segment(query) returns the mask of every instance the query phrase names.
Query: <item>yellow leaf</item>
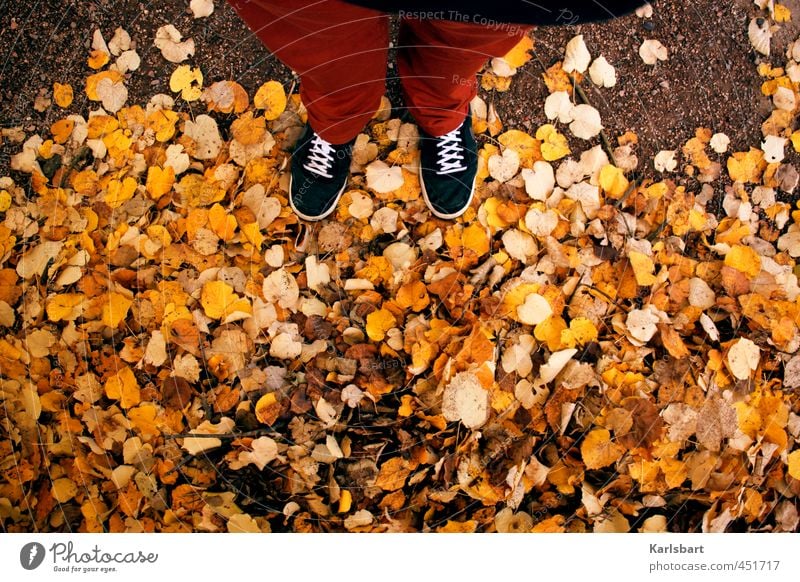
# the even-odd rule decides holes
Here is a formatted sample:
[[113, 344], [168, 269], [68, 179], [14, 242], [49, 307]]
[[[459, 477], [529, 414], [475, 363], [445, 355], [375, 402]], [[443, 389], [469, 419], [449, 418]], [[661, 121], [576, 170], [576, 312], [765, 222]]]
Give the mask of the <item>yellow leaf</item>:
[[281, 405], [278, 401], [274, 392], [268, 392], [261, 397], [256, 403], [255, 412], [257, 418], [261, 423], [269, 425], [274, 424], [280, 414], [281, 409]]
[[100, 138], [115, 131], [119, 126], [118, 120], [114, 117], [107, 115], [98, 115], [89, 119], [87, 126], [88, 137], [92, 139]]
[[552, 124], [545, 124], [538, 129], [536, 133], [536, 139], [541, 140], [541, 150], [542, 156], [545, 161], [555, 161], [571, 153], [566, 137], [558, 132]]
[[235, 217], [229, 213], [219, 204], [214, 204], [209, 211], [208, 218], [211, 229], [219, 238], [226, 242], [233, 238], [237, 225]]
[[103, 304], [102, 313], [102, 323], [108, 327], [115, 328], [124, 320], [128, 313], [129, 309], [133, 302], [129, 298], [119, 293], [113, 292], [108, 294], [108, 300]]
[[506, 54], [502, 57], [512, 68], [518, 68], [528, 62], [531, 58], [530, 52], [533, 48], [533, 39], [529, 36], [525, 36]]
[[81, 315], [82, 309], [81, 307], [84, 300], [84, 294], [63, 293], [55, 296], [47, 302], [46, 310], [48, 318], [51, 322], [66, 321], [70, 321], [76, 319]]
[[401, 396], [401, 405], [398, 409], [398, 416], [403, 417], [408, 417], [412, 414], [414, 410], [413, 404], [413, 396], [409, 394]]
[[253, 118], [253, 111], [248, 111], [231, 123], [231, 132], [235, 140], [244, 145], [251, 145], [261, 142], [265, 135], [266, 131], [266, 123], [264, 117], [259, 117]]
[[218, 182], [208, 179], [203, 175], [193, 173], [184, 176], [175, 186], [176, 191], [180, 193], [181, 197], [181, 202], [186, 206], [192, 208], [208, 206], [225, 198], [225, 188]]
[[356, 272], [356, 277], [366, 279], [376, 285], [383, 281], [387, 281], [391, 278], [393, 271], [392, 264], [383, 255], [374, 255], [369, 257], [365, 266], [360, 269]]
[[502, 299], [501, 310], [497, 315], [506, 316], [515, 314], [519, 306], [524, 304], [528, 295], [539, 291], [542, 286], [536, 283], [519, 283], [506, 292]]
[[788, 22], [791, 18], [791, 13], [790, 9], [786, 6], [782, 4], [775, 3], [774, 6], [773, 17], [776, 22]]
[[683, 461], [673, 457], [666, 457], [659, 460], [659, 464], [664, 476], [665, 480], [669, 488], [678, 488], [685, 480], [688, 476], [688, 469]]
[[382, 308], [367, 315], [366, 328], [367, 334], [370, 339], [377, 342], [383, 340], [387, 331], [396, 325], [395, 317], [386, 308]]
[[555, 516], [545, 519], [536, 524], [531, 531], [533, 533], [562, 533], [566, 530], [563, 526], [565, 520], [564, 516], [559, 515], [555, 515]]
[[751, 228], [749, 223], [743, 223], [738, 219], [728, 217], [720, 221], [715, 234], [715, 242], [720, 243], [724, 243], [732, 246], [741, 243], [742, 239], [751, 235]]
[[132, 428], [147, 440], [151, 437], [160, 435], [160, 431], [156, 423], [157, 409], [155, 405], [151, 403], [143, 403], [127, 412], [127, 419], [131, 422]]
[[550, 93], [561, 91], [569, 92], [573, 92], [573, 86], [569, 76], [562, 68], [560, 61], [549, 67], [543, 75], [544, 81]]
[[192, 208], [189, 212], [186, 218], [186, 231], [189, 241], [193, 241], [196, 237], [198, 230], [205, 227], [208, 221], [208, 210], [204, 208]]
[[601, 170], [599, 176], [599, 184], [603, 191], [609, 196], [615, 199], [620, 199], [627, 189], [629, 184], [621, 169], [611, 164], [606, 164]]
[[658, 485], [660, 471], [659, 468], [659, 463], [655, 461], [640, 460], [629, 464], [629, 473], [632, 478], [640, 483], [640, 487], [643, 492], [650, 492], [655, 491]]
[[78, 488], [75, 482], [65, 476], [54, 480], [52, 484], [51, 494], [54, 500], [59, 503], [65, 503], [74, 497], [78, 492]]
[[590, 342], [598, 340], [598, 331], [594, 324], [588, 319], [584, 317], [579, 317], [570, 321], [569, 328], [561, 331], [561, 345], [556, 348], [562, 347], [573, 348], [577, 345], [583, 346]]
[[761, 415], [758, 411], [758, 409], [748, 405], [746, 402], [740, 401], [733, 404], [736, 409], [736, 418], [739, 425], [739, 429], [745, 434], [751, 438], [756, 438], [761, 427]]
[[285, 109], [287, 104], [287, 98], [282, 84], [276, 81], [268, 81], [261, 86], [254, 97], [254, 104], [256, 109], [263, 109], [265, 118], [268, 120], [276, 120]]
[[505, 132], [498, 137], [498, 141], [506, 148], [514, 150], [519, 156], [521, 166], [531, 168], [534, 162], [540, 160], [542, 156], [540, 146], [536, 139], [524, 132], [519, 130], [510, 130]]
[[131, 199], [137, 187], [137, 181], [131, 177], [126, 177], [123, 181], [113, 180], [108, 184], [107, 191], [104, 197], [105, 202], [112, 208], [117, 208], [127, 201]]
[[128, 366], [124, 366], [114, 375], [109, 378], [105, 383], [104, 390], [107, 397], [114, 400], [119, 400], [120, 404], [123, 409], [128, 409], [139, 404], [141, 397], [137, 381], [133, 372]]
[[463, 522], [459, 522], [452, 520], [448, 520], [444, 526], [440, 526], [436, 529], [437, 533], [474, 533], [477, 527], [477, 522], [473, 520], [468, 520]]
[[609, 431], [605, 429], [593, 429], [585, 438], [581, 445], [581, 454], [587, 469], [598, 469], [607, 466], [613, 463], [621, 457], [624, 451], [623, 447], [611, 441], [611, 436]]
[[800, 450], [796, 450], [788, 455], [788, 469], [789, 475], [795, 479], [800, 480]]
[[0, 339], [0, 356], [10, 360], [17, 360], [21, 357], [23, 352], [15, 347], [6, 340], [4, 339]]
[[702, 170], [706, 170], [711, 166], [712, 162], [705, 151], [706, 144], [698, 137], [694, 137], [687, 142], [682, 149], [684, 155], [688, 157], [693, 165]]
[[73, 103], [73, 90], [71, 85], [58, 83], [56, 82], [53, 86], [53, 99], [56, 104], [57, 105], [62, 108], [67, 108]]
[[110, 59], [110, 55], [106, 52], [98, 49], [95, 49], [90, 52], [90, 55], [87, 61], [90, 68], [97, 70], [104, 66], [108, 63]]
[[237, 296], [232, 287], [223, 281], [209, 281], [204, 284], [201, 294], [201, 304], [207, 316], [213, 319], [224, 319], [234, 313], [241, 312], [241, 313], [252, 314], [252, 307], [247, 299], [241, 299]]
[[155, 132], [156, 141], [165, 142], [171, 139], [175, 133], [175, 126], [179, 117], [177, 113], [173, 111], [164, 109], [160, 109], [147, 116], [145, 124], [147, 128]]
[[163, 168], [156, 166], [149, 166], [146, 182], [146, 191], [153, 200], [157, 200], [172, 190], [175, 179], [174, 169], [170, 166]]
[[198, 67], [193, 68], [188, 65], [180, 65], [172, 74], [170, 78], [170, 88], [172, 92], [181, 92], [181, 97], [187, 101], [193, 101], [199, 99], [202, 93], [203, 75]]
[[12, 201], [10, 193], [6, 190], [0, 190], [0, 212], [4, 212], [10, 208]]
[[118, 129], [103, 137], [103, 142], [107, 147], [109, 156], [113, 158], [119, 158], [123, 160], [129, 156], [132, 142], [131, 138], [121, 129]]
[[800, 130], [796, 130], [791, 134], [790, 139], [794, 149], [796, 152], [800, 152]]
[[256, 251], [259, 253], [265, 238], [260, 229], [258, 223], [254, 222], [249, 224], [240, 225], [240, 229], [246, 240], [255, 247]]
[[461, 247], [473, 250], [479, 257], [489, 252], [490, 248], [490, 240], [489, 235], [485, 227], [476, 222], [465, 228], [460, 224], [455, 224], [448, 229], [445, 235], [445, 242], [450, 249]]
[[726, 255], [724, 261], [724, 265], [734, 268], [743, 273], [751, 279], [757, 276], [761, 270], [761, 262], [760, 257], [756, 251], [749, 246], [741, 245], [734, 245]]
[[653, 274], [655, 270], [655, 266], [652, 259], [648, 256], [642, 253], [635, 251], [630, 251], [628, 258], [634, 271], [636, 281], [639, 286], [649, 286], [655, 283], [657, 279]]
[[339, 500], [338, 513], [346, 513], [350, 510], [352, 503], [352, 495], [350, 491], [345, 489], [341, 491]]
[[763, 151], [751, 147], [748, 152], [735, 152], [727, 161], [727, 166], [728, 172], [732, 180], [737, 181], [753, 183], [757, 183], [760, 179], [761, 175], [767, 164], [763, 157]]
[[538, 341], [546, 343], [549, 350], [554, 351], [560, 350], [564, 347], [572, 347], [574, 346], [564, 345], [563, 342], [565, 332], [569, 333], [567, 328], [567, 324], [561, 316], [551, 316], [535, 326], [534, 331], [534, 336]]
[[509, 90], [511, 85], [511, 77], [498, 76], [492, 70], [487, 70], [482, 73], [480, 80], [482, 88], [487, 91], [491, 91], [494, 90], [500, 92], [504, 92]]

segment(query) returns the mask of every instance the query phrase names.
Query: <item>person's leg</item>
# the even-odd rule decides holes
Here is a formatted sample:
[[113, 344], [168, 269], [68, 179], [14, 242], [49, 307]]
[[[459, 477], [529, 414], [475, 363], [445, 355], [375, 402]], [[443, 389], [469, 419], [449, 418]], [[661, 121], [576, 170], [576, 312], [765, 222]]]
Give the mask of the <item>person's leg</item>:
[[422, 129], [432, 136], [441, 136], [460, 126], [468, 112], [469, 104], [477, 93], [476, 75], [489, 58], [504, 56], [531, 30], [531, 26], [498, 24], [487, 26], [478, 24], [426, 19], [402, 19], [398, 51], [398, 67], [406, 105]]
[[263, 0], [229, 0], [230, 4], [269, 50], [301, 77], [300, 93], [308, 112], [309, 124], [316, 133], [331, 144], [343, 144], [355, 138], [377, 110], [385, 90], [385, 78], [388, 43], [388, 15], [335, 0], [282, 0], [278, 2]]
[[470, 102], [477, 93], [476, 74], [490, 57], [502, 56], [512, 49], [531, 28], [512, 25], [484, 26], [468, 23], [433, 20], [404, 19], [401, 23], [398, 63], [406, 105], [420, 127], [420, 185], [425, 202], [436, 217], [449, 220], [462, 215], [471, 205], [475, 193], [477, 170], [477, 145], [468, 116]]

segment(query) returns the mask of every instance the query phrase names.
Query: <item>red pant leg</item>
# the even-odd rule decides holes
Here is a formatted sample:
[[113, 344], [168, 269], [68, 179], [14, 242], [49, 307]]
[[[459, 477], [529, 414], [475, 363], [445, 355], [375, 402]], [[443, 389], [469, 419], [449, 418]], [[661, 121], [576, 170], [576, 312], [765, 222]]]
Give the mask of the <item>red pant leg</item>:
[[422, 129], [434, 136], [441, 136], [461, 125], [468, 110], [469, 104], [477, 93], [476, 75], [489, 58], [505, 55], [510, 50], [531, 30], [530, 26], [494, 24], [485, 26], [479, 24], [427, 19], [402, 19], [398, 52], [398, 67], [406, 104]]
[[229, 0], [230, 4], [270, 51], [300, 76], [302, 100], [308, 111], [310, 125], [321, 137], [334, 144], [341, 144], [353, 139], [363, 128], [378, 108], [385, 91], [385, 80], [388, 44], [388, 14], [333, 0]]

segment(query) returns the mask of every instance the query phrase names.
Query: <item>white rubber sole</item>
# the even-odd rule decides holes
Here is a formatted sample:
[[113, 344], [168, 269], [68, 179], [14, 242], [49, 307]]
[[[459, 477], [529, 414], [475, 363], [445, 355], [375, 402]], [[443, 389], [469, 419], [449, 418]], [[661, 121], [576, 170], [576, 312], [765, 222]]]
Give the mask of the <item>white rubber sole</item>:
[[342, 196], [347, 186], [348, 180], [345, 180], [343, 185], [330, 208], [323, 214], [319, 216], [312, 216], [306, 215], [297, 209], [293, 203], [291, 194], [292, 182], [292, 177], [290, 172], [289, 193], [288, 197], [290, 206], [295, 214], [302, 219], [310, 222], [314, 222], [322, 220], [331, 214], [335, 211]]
[[424, 200], [426, 204], [434, 216], [441, 219], [448, 220], [454, 219], [464, 214], [469, 208], [474, 198], [476, 186], [477, 174], [474, 176], [469, 198], [463, 209], [457, 212], [449, 214], [444, 214], [439, 212], [435, 209], [428, 196], [424, 183], [422, 166], [420, 164], [419, 169], [419, 179]]

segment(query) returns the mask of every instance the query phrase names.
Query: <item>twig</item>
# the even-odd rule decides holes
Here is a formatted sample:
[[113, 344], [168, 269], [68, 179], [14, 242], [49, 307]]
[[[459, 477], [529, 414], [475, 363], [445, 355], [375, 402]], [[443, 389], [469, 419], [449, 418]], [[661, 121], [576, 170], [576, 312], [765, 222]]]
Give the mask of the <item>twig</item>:
[[238, 433], [224, 433], [216, 434], [200, 433], [196, 434], [188, 433], [173, 434], [165, 435], [165, 439], [192, 438], [208, 438], [229, 439], [247, 438], [247, 437], [263, 435], [276, 432], [270, 429], [255, 429], [255, 430]]
[[[577, 94], [582, 102], [592, 107], [587, 95], [576, 77], [572, 74], [568, 73]], [[603, 146], [609, 158], [616, 167], [617, 165], [616, 160], [609, 140], [603, 129], [601, 129], [599, 135]]]

